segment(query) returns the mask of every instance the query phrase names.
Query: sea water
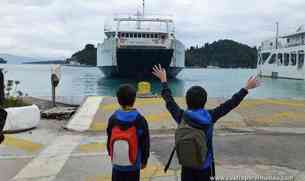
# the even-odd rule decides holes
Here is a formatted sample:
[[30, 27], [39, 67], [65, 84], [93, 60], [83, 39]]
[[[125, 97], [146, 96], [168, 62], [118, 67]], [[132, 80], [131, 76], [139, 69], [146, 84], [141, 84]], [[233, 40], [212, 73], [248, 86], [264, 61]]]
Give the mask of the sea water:
[[[206, 69], [202, 68], [194, 69], [190, 69], [186, 68], [178, 75], [176, 79], [169, 80], [169, 84], [173, 92], [174, 96], [183, 96], [188, 88], [195, 85], [199, 85], [204, 87], [207, 90], [209, 97], [227, 98], [244, 86], [247, 79], [252, 75], [256, 74], [256, 69]], [[105, 78], [102, 72], [97, 67], [81, 67], [61, 66], [62, 74], [60, 83], [58, 88], [57, 95], [64, 96], [72, 96], [79, 97], [95, 95], [106, 96], [114, 96], [116, 90], [120, 84], [126, 83], [130, 83], [136, 86], [138, 80], [129, 79]], [[5, 72], [5, 79], [8, 80], [21, 81], [17, 88], [17, 89], [30, 96], [51, 96], [51, 84], [50, 80], [51, 70], [51, 65], [12, 65], [4, 64], [0, 66]], [[263, 78], [261, 87], [251, 92], [248, 98], [270, 98], [301, 99], [305, 99], [305, 82], [302, 80], [291, 80], [279, 79]], [[150, 79], [146, 79], [152, 84], [152, 92], [155, 94], [160, 94], [161, 87], [159, 81]]]

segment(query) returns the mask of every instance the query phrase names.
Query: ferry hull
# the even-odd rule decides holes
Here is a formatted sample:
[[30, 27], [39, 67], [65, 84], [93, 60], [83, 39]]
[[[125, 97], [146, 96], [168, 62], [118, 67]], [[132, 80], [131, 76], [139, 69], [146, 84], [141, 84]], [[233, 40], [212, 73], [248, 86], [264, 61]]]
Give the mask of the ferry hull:
[[[102, 66], [104, 67], [99, 67], [100, 69], [106, 77], [109, 77], [132, 78], [144, 79], [148, 77], [150, 78], [153, 77], [152, 73], [147, 72], [143, 73], [127, 74], [127, 75], [119, 71], [117, 66]], [[175, 78], [183, 69], [184, 68], [178, 67], [169, 67], [167, 70], [167, 74], [168, 78]]]
[[101, 66], [100, 68], [106, 77], [134, 77], [139, 79], [143, 79], [143, 78], [152, 76], [152, 67], [159, 64], [167, 70], [169, 78], [173, 78], [177, 76], [182, 69], [182, 67], [174, 67], [170, 66], [172, 61], [174, 50], [172, 49], [143, 49], [121, 48], [116, 49], [116, 54], [117, 66]]

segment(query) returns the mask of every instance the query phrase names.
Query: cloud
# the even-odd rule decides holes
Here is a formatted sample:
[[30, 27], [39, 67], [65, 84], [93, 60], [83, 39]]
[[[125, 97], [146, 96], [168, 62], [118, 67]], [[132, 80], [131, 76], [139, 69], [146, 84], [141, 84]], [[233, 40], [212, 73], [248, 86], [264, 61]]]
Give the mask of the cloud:
[[[70, 57], [72, 53], [83, 48], [85, 44], [102, 42], [104, 38], [104, 24], [114, 13], [134, 13], [141, 8], [142, 1], [138, 0], [115, 0], [111, 1], [101, 0], [73, 0], [69, 1], [57, 0], [2, 0], [0, 3], [0, 52], [30, 56], [65, 57]], [[177, 36], [188, 46], [204, 43], [226, 38], [235, 40], [255, 46], [262, 40], [275, 35], [275, 22], [280, 21], [280, 33], [293, 32], [300, 24], [304, 23], [305, 13], [305, 1], [301, 0], [257, 0], [253, 1], [237, 0], [153, 0], [146, 0], [146, 13], [157, 12], [161, 14], [173, 15], [176, 23]]]

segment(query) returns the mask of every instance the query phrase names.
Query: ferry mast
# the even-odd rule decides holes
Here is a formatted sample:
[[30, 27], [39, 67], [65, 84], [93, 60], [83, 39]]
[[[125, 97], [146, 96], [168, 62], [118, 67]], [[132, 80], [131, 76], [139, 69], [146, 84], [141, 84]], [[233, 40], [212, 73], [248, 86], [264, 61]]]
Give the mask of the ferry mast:
[[143, 12], [142, 13], [144, 14], [142, 14], [144, 18], [145, 14], [145, 0], [143, 0]]

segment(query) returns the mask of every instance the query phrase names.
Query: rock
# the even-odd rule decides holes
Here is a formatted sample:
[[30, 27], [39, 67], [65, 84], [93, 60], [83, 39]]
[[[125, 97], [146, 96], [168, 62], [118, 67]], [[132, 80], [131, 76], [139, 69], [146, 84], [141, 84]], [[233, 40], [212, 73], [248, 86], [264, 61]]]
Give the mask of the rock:
[[296, 176], [294, 180], [297, 181], [305, 181], [305, 171], [300, 173], [298, 173], [300, 174]]
[[41, 112], [41, 117], [47, 119], [53, 119], [62, 120], [66, 120], [70, 119], [73, 114], [75, 113], [77, 108], [75, 107], [57, 107], [49, 109]]

